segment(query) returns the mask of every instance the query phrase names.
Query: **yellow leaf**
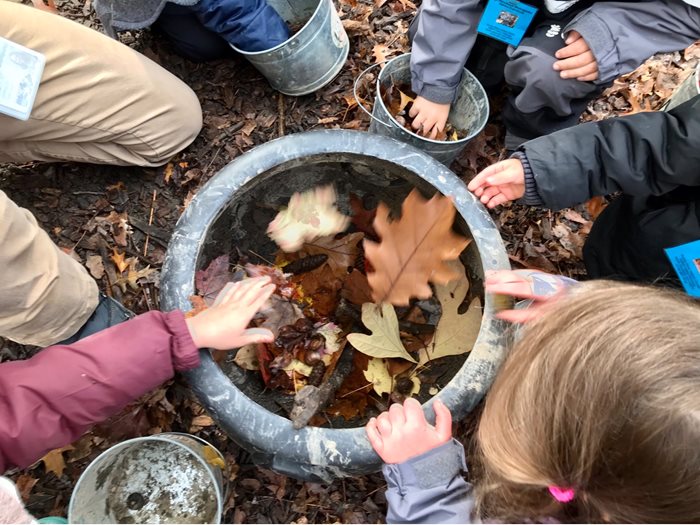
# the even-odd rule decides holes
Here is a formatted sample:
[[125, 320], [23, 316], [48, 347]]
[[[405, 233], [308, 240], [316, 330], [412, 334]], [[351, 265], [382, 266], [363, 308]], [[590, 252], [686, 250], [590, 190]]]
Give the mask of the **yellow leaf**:
[[203, 450], [203, 454], [206, 461], [211, 465], [219, 468], [223, 470], [225, 469], [225, 463], [219, 452], [211, 446], [204, 446]]
[[407, 352], [402, 343], [400, 337], [398, 320], [394, 308], [389, 303], [384, 303], [380, 306], [373, 303], [364, 303], [362, 307], [362, 323], [373, 333], [369, 335], [354, 333], [347, 336], [348, 342], [359, 351], [371, 357], [386, 358], [400, 358], [416, 363], [415, 359]]
[[215, 423], [211, 417], [207, 415], [201, 415], [193, 418], [191, 425], [193, 426], [206, 427], [215, 425]]
[[444, 285], [435, 285], [436, 295], [442, 306], [442, 313], [437, 325], [433, 338], [426, 348], [419, 351], [419, 364], [424, 364], [432, 360], [453, 355], [459, 355], [471, 351], [479, 333], [482, 317], [481, 301], [476, 297], [471, 303], [467, 311], [462, 314], [458, 314], [458, 309], [464, 300], [469, 290], [469, 282], [466, 276], [464, 267], [459, 260], [448, 262], [452, 269], [460, 275], [459, 279]]
[[128, 268], [129, 264], [125, 259], [125, 253], [120, 253], [113, 247], [113, 254], [111, 258], [120, 274], [124, 272]]
[[407, 95], [402, 91], [398, 89], [400, 96], [400, 102], [399, 106], [398, 111], [399, 112], [403, 111], [408, 104], [409, 103], [414, 101], [415, 99]]
[[368, 363], [367, 370], [363, 371], [364, 376], [369, 382], [373, 383], [373, 388], [376, 393], [380, 395], [386, 393], [390, 393], [393, 389], [393, 379], [388, 370], [386, 360], [379, 358], [370, 358]]
[[62, 453], [74, 449], [70, 444], [64, 447], [52, 450], [40, 459], [44, 464], [46, 472], [53, 472], [59, 479], [63, 474], [66, 465]]
[[164, 181], [167, 185], [169, 183], [172, 177], [174, 170], [174, 166], [172, 162], [169, 162], [166, 166], [164, 170]]

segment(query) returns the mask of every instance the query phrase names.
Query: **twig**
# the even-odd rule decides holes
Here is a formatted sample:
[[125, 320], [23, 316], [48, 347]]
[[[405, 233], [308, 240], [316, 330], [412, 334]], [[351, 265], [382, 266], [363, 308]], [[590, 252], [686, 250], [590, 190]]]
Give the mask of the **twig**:
[[278, 114], [279, 112], [278, 121], [278, 131], [279, 137], [285, 136], [285, 103], [284, 96], [281, 92], [278, 95]]
[[[153, 194], [149, 217], [148, 226], [152, 226], [153, 222], [154, 212], [157, 195], [157, 189], [153, 189]], [[144, 257], [147, 256], [147, 252], [150, 238], [150, 233], [147, 233], [146, 235], [143, 252]]]

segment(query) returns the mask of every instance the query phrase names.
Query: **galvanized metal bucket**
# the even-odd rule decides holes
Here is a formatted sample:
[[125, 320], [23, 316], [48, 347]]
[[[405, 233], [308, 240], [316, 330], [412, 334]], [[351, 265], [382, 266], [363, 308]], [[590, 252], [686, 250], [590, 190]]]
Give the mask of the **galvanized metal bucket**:
[[[489, 114], [489, 104], [486, 92], [475, 76], [465, 69], [458, 90], [458, 95], [451, 108], [448, 120], [454, 127], [469, 132], [466, 137], [457, 141], [437, 141], [421, 136], [406, 129], [390, 114], [380, 94], [380, 86], [388, 88], [393, 84], [411, 84], [410, 53], [396, 57], [389, 61], [378, 75], [371, 122], [369, 129], [370, 132], [391, 137], [417, 147], [444, 164], [449, 166], [470, 140], [480, 133], [486, 125]], [[365, 70], [357, 79], [356, 86], [360, 78], [369, 70]], [[360, 102], [359, 107], [364, 108]]]
[[285, 42], [271, 49], [255, 52], [247, 52], [232, 46], [238, 52], [246, 57], [267, 79], [273, 88], [287, 95], [298, 96], [312, 93], [329, 83], [341, 71], [349, 52], [349, 40], [334, 6], [332, 0], [268, 0], [268, 2], [290, 26], [304, 24], [302, 28]]
[[223, 480], [224, 458], [218, 450], [197, 436], [174, 433], [164, 433], [154, 436], [137, 438], [123, 442], [105, 451], [89, 465], [78, 481], [70, 501], [68, 512], [69, 523], [221, 523], [224, 499]]
[[666, 104], [662, 109], [668, 111], [678, 106], [696, 96], [700, 94], [700, 64], [698, 64], [695, 71], [677, 88]]

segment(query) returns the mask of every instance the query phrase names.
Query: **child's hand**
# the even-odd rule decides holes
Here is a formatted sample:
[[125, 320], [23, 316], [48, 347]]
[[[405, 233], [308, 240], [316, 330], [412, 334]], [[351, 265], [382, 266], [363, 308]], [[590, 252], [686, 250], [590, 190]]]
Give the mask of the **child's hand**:
[[408, 115], [413, 119], [412, 126], [417, 133], [434, 140], [438, 134], [444, 131], [447, 121], [450, 109], [450, 104], [442, 104], [432, 102], [422, 97], [418, 96], [414, 101]]
[[565, 41], [566, 46], [560, 49], [555, 53], [555, 57], [560, 60], [555, 62], [553, 66], [555, 70], [560, 71], [561, 78], [574, 78], [580, 81], [595, 81], [598, 77], [598, 67], [596, 59], [583, 37], [576, 31], [573, 30], [569, 32]]
[[496, 317], [500, 319], [515, 323], [525, 323], [539, 317], [542, 308], [545, 304], [558, 299], [565, 294], [567, 289], [578, 282], [563, 276], [553, 275], [533, 270], [501, 270], [487, 273], [484, 285], [486, 294], [498, 294], [523, 299], [532, 299], [532, 304], [526, 308], [506, 310], [497, 313]]
[[468, 189], [474, 193], [489, 209], [510, 201], [521, 198], [525, 192], [525, 175], [521, 161], [517, 159], [508, 159], [489, 166], [480, 173], [476, 175], [468, 185]]
[[234, 283], [228, 283], [219, 294], [213, 306], [195, 316], [185, 320], [195, 345], [199, 348], [209, 348], [221, 350], [226, 350], [241, 347], [251, 343], [272, 342], [275, 338], [270, 330], [262, 328], [256, 328], [246, 329], [252, 318], [263, 306], [275, 289], [269, 277], [247, 279]]
[[432, 426], [426, 420], [420, 403], [416, 399], [408, 398], [403, 405], [393, 404], [388, 411], [381, 414], [376, 418], [372, 418], [366, 425], [366, 431], [371, 445], [385, 463], [396, 464], [420, 455], [449, 441], [452, 436], [451, 432], [452, 418], [449, 409], [440, 401], [436, 399], [433, 406], [436, 414], [436, 425]]

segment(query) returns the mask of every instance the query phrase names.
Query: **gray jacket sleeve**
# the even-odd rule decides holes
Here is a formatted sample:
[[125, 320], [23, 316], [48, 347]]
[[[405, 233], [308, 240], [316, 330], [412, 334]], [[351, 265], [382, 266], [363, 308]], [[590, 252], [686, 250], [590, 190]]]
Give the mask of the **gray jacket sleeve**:
[[388, 485], [386, 495], [388, 504], [387, 523], [472, 523], [471, 516], [474, 506], [472, 486], [463, 479], [461, 472], [466, 470], [464, 450], [461, 444], [453, 439], [443, 445], [400, 464], [384, 464], [383, 473]]
[[591, 123], [583, 124], [526, 142], [521, 148], [526, 158], [519, 157], [525, 168], [526, 196], [536, 193], [540, 202], [525, 202], [529, 204], [542, 204], [548, 208], [560, 209], [584, 202], [594, 196], [605, 195], [619, 191], [632, 196], [664, 195], [681, 186], [700, 187], [700, 97], [696, 97], [668, 112], [648, 112]]
[[411, 57], [412, 89], [416, 94], [436, 103], [452, 103], [456, 95], [456, 91], [462, 76], [462, 70], [476, 39], [476, 30], [483, 8], [479, 0], [423, 0], [419, 13], [411, 27], [412, 46]]
[[564, 34], [572, 30], [578, 31], [589, 45], [598, 63], [599, 77], [594, 83], [604, 84], [623, 74], [632, 71], [652, 55], [661, 52], [669, 52], [683, 49], [700, 37], [700, 8], [689, 6], [681, 0], [652, 0], [637, 2], [598, 2], [578, 15], [564, 28]]

